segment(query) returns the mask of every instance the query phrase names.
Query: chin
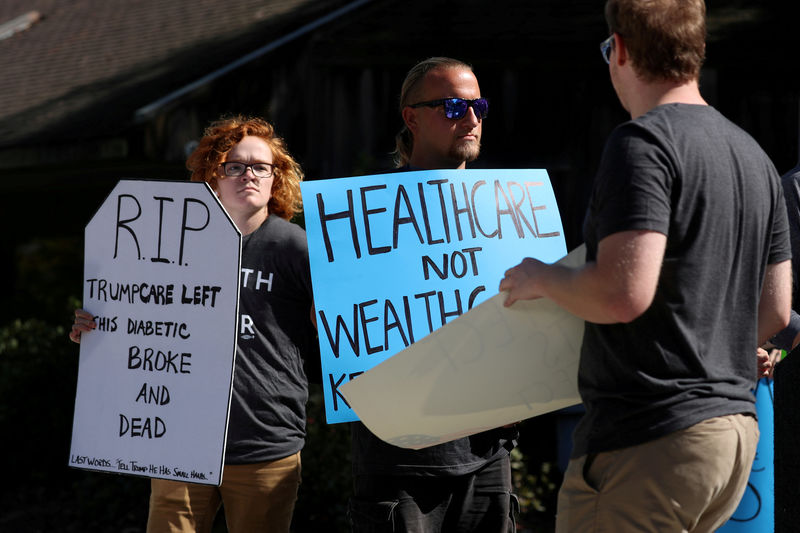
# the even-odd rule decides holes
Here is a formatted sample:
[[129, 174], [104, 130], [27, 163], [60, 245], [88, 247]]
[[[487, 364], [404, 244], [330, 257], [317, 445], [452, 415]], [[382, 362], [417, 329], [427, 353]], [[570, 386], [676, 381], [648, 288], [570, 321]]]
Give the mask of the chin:
[[470, 162], [474, 161], [480, 154], [480, 142], [470, 142], [454, 147], [450, 155], [454, 160]]

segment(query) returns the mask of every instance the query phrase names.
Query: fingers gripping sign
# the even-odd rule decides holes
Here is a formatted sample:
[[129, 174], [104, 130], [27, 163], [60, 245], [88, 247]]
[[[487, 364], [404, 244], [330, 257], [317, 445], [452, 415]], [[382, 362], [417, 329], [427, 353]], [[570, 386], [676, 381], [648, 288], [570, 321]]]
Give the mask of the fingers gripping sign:
[[96, 328], [96, 324], [92, 315], [84, 310], [80, 309], [75, 309], [75, 319], [68, 337], [75, 343], [80, 343], [81, 339], [81, 334], [84, 332], [90, 332]]
[[541, 298], [543, 294], [537, 283], [544, 273], [551, 266], [532, 258], [525, 258], [520, 264], [506, 271], [503, 279], [500, 281], [499, 291], [508, 291], [507, 297], [504, 303], [506, 307], [511, 306], [516, 300], [531, 300]]

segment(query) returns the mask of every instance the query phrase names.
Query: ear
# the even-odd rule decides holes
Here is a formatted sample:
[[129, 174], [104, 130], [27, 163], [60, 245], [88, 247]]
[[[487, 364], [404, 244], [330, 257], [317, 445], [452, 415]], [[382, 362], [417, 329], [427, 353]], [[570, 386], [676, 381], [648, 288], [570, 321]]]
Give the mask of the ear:
[[417, 110], [408, 106], [403, 108], [401, 115], [408, 130], [412, 132], [412, 134], [416, 134], [419, 128], [419, 126], [417, 114]]
[[619, 66], [623, 66], [628, 59], [627, 55], [627, 49], [623, 37], [619, 34], [615, 32], [614, 35], [615, 39], [614, 44], [615, 47], [616, 61]]

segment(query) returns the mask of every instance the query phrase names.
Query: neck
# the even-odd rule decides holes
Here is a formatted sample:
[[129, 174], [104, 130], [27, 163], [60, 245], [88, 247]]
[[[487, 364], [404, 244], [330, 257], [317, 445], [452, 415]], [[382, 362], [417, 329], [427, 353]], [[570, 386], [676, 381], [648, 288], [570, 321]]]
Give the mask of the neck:
[[638, 86], [632, 92], [633, 96], [629, 111], [633, 120], [658, 106], [671, 103], [678, 103], [698, 105], [709, 105], [700, 95], [698, 80], [691, 80], [683, 83], [671, 82], [647, 82], [639, 81]]
[[428, 170], [441, 169], [466, 169], [466, 161], [457, 161], [431, 157], [427, 157], [423, 154], [421, 154], [413, 151], [408, 163], [412, 167]]
[[266, 207], [254, 213], [248, 214], [231, 215], [234, 222], [237, 227], [243, 235], [247, 235], [258, 229], [268, 217], [268, 212]]

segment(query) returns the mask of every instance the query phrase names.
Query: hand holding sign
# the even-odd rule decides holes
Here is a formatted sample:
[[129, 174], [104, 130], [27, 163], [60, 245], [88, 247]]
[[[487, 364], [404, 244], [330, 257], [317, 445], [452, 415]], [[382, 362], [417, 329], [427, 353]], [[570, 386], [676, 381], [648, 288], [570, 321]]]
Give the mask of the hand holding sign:
[[97, 325], [94, 321], [93, 316], [89, 313], [82, 309], [77, 309], [75, 312], [75, 320], [69, 334], [70, 340], [76, 343], [80, 343], [82, 333], [86, 333], [96, 329]]
[[[397, 446], [416, 449], [442, 443], [579, 403], [577, 372], [584, 322], [546, 299], [520, 301], [510, 307], [504, 306], [505, 294], [500, 293], [342, 387], [342, 393], [367, 427], [384, 441]], [[581, 246], [559, 262], [567, 266], [579, 266], [585, 262], [585, 248]]]

